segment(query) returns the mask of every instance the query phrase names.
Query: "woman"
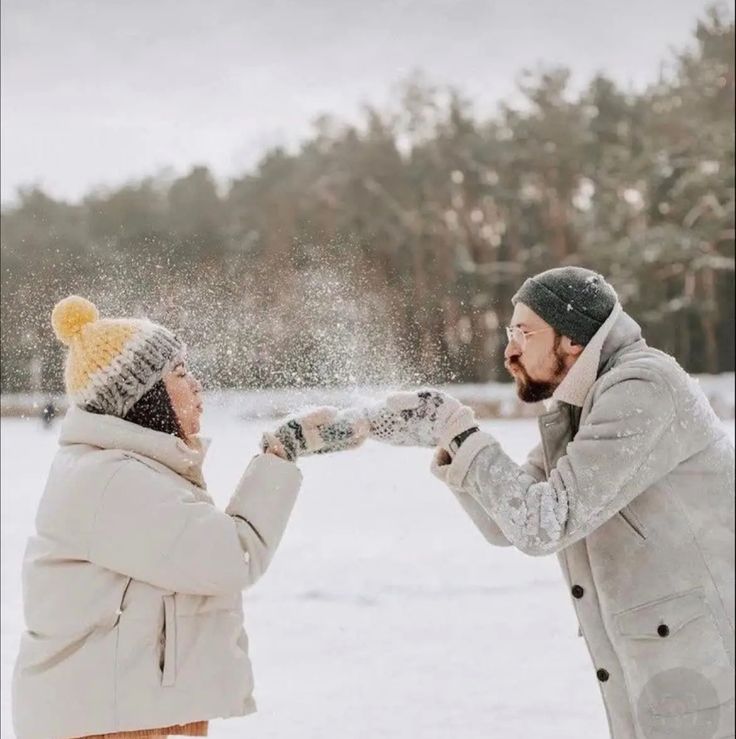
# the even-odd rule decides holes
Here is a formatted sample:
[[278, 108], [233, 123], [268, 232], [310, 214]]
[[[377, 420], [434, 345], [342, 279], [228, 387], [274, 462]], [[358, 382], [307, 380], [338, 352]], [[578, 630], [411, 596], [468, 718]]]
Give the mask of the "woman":
[[335, 414], [329, 409], [288, 423], [264, 441], [266, 452], [251, 460], [224, 513], [216, 508], [206, 491], [201, 471], [206, 445], [197, 437], [202, 409], [201, 385], [187, 370], [184, 346], [171, 331], [144, 319], [100, 319], [94, 304], [74, 295], [56, 305], [51, 318], [57, 337], [69, 347], [65, 377], [70, 406], [61, 430], [60, 443], [37, 514], [35, 535], [29, 539], [23, 566], [25, 625], [13, 680], [13, 712], [17, 739], [70, 739], [80, 737], [126, 738], [207, 735], [208, 719], [244, 715], [255, 710], [252, 676], [243, 624], [241, 593], [264, 573], [280, 541], [300, 488], [301, 474], [293, 462], [298, 455], [354, 447], [364, 439], [342, 425], [330, 426]]

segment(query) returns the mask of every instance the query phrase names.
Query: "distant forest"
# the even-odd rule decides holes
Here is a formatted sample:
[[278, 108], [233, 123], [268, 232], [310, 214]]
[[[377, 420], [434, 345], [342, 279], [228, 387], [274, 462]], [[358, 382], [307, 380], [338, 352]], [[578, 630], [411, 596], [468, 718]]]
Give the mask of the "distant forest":
[[58, 390], [62, 385], [62, 348], [52, 335], [48, 316], [55, 301], [73, 291], [94, 300], [104, 315], [146, 315], [175, 329], [191, 347], [191, 359], [211, 388], [409, 382], [477, 382], [506, 379], [501, 361], [511, 296], [526, 276], [556, 265], [578, 264], [600, 271], [616, 286], [625, 309], [641, 324], [649, 343], [676, 356], [689, 372], [710, 373], [734, 370], [734, 21], [713, 8], [698, 23], [691, 46], [668, 59], [658, 78], [643, 92], [624, 91], [603, 75], [592, 79], [581, 93], [570, 92], [568, 70], [552, 68], [519, 75], [523, 104], [501, 106], [491, 119], [479, 119], [460, 90], [437, 87], [419, 77], [408, 80], [390, 110], [366, 109], [360, 126], [323, 116], [298, 151], [269, 150], [254, 170], [228, 183], [218, 183], [204, 165], [175, 180], [151, 178], [116, 189], [90, 192], [79, 204], [54, 200], [38, 188], [25, 189], [1, 214], [1, 391]]

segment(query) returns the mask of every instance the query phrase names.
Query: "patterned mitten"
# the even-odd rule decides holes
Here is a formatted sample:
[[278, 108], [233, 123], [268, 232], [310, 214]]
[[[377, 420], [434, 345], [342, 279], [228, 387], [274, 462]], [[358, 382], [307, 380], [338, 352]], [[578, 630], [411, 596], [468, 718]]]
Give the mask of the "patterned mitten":
[[370, 437], [376, 440], [399, 446], [443, 447], [448, 449], [450, 442], [459, 434], [477, 426], [472, 409], [463, 405], [456, 399], [437, 390], [427, 389], [416, 392], [402, 392], [391, 395], [380, 405], [367, 411], [370, 425]]
[[261, 445], [263, 451], [271, 451], [290, 461], [294, 461], [301, 456], [347, 450], [358, 447], [368, 437], [369, 425], [365, 417], [358, 412], [351, 410], [340, 411], [331, 407], [323, 407], [287, 420], [274, 431], [263, 435]]

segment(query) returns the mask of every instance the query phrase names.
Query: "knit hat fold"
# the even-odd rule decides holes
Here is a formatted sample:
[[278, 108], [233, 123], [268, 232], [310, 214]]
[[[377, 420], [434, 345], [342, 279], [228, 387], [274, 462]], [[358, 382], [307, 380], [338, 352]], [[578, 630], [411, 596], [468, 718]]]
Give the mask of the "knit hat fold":
[[69, 347], [65, 370], [65, 384], [70, 400], [76, 405], [123, 418], [140, 398], [158, 382], [184, 356], [185, 346], [171, 331], [146, 319], [100, 319], [98, 309], [89, 301], [73, 294], [59, 302], [53, 310], [51, 318], [52, 325], [58, 338]]
[[586, 345], [604, 323], [619, 300], [613, 287], [598, 273], [579, 267], [563, 267], [548, 270], [526, 280], [512, 298], [512, 303], [521, 302], [530, 308], [545, 321], [561, 334], [567, 336], [577, 344]]

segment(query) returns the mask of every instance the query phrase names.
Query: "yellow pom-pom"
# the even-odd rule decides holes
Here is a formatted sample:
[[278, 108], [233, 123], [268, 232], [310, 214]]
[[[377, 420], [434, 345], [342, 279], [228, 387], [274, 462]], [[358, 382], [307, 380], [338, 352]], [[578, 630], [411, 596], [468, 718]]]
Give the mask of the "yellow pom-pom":
[[86, 299], [76, 295], [72, 295], [57, 303], [52, 312], [51, 320], [54, 331], [59, 340], [68, 345], [86, 324], [96, 321], [100, 317], [95, 305]]

